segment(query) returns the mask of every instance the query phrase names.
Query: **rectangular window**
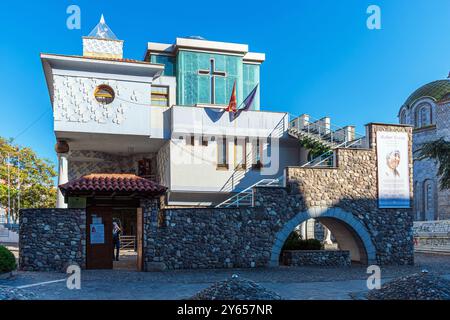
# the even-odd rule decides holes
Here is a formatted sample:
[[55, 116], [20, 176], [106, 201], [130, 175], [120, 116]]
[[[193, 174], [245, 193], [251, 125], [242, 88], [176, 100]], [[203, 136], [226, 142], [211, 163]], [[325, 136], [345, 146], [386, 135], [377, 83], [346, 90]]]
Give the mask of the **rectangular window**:
[[204, 136], [202, 136], [201, 143], [202, 146], [208, 146], [208, 137]]
[[255, 169], [261, 169], [263, 165], [262, 161], [263, 155], [263, 145], [258, 137], [252, 143], [252, 168]]
[[161, 106], [168, 107], [169, 105], [169, 87], [165, 86], [158, 86], [152, 85], [151, 90], [151, 105], [154, 106]]
[[187, 145], [194, 146], [195, 144], [195, 136], [193, 135], [191, 136], [190, 136], [186, 139], [186, 143]]
[[225, 138], [221, 138], [223, 139], [217, 139], [217, 149], [218, 157], [217, 168], [226, 169], [228, 169], [228, 153], [227, 142]]
[[234, 157], [235, 165], [236, 169], [242, 169], [240, 170], [246, 169], [246, 140], [245, 138], [241, 139], [235, 138], [234, 143]]

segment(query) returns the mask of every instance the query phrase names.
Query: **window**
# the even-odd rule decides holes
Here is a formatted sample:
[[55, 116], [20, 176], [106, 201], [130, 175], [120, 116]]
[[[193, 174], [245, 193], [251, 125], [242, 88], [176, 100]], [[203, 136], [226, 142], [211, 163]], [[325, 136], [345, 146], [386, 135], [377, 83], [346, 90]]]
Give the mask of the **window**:
[[407, 124], [406, 117], [406, 111], [404, 110], [402, 110], [400, 114], [400, 123], [403, 124]]
[[100, 85], [95, 89], [94, 94], [94, 96], [97, 102], [104, 105], [112, 103], [114, 101], [115, 95], [114, 91], [110, 86], [106, 85]]
[[189, 145], [194, 146], [195, 144], [195, 136], [193, 135], [191, 136], [189, 136], [186, 140], [186, 144]]
[[224, 169], [228, 169], [228, 151], [226, 138], [221, 138], [223, 139], [217, 139], [217, 148], [218, 158], [217, 167], [220, 168]]
[[434, 212], [434, 191], [433, 182], [430, 180], [426, 180], [423, 185], [423, 208], [425, 216], [425, 220], [433, 220], [435, 219]]
[[201, 141], [201, 145], [204, 146], [208, 146], [208, 137], [204, 136], [202, 136]]
[[427, 103], [419, 105], [416, 109], [416, 113], [415, 126], [419, 128], [422, 127], [428, 126], [432, 124], [431, 105]]
[[261, 169], [263, 165], [262, 161], [263, 155], [263, 149], [262, 144], [259, 138], [256, 138], [252, 143], [252, 168], [255, 169]]
[[246, 169], [246, 139], [244, 138], [235, 138], [234, 143], [234, 158], [235, 168], [238, 169]]
[[161, 106], [168, 107], [169, 105], [169, 87], [165, 86], [160, 86], [152, 85], [151, 92], [151, 105], [156, 106]]

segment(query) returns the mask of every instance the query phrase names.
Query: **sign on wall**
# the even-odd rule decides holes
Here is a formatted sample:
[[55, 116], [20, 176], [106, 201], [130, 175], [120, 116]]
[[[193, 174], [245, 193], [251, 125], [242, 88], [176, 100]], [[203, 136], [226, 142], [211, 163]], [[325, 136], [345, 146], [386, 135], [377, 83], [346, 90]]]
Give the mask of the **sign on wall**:
[[96, 224], [90, 224], [90, 243], [93, 244], [103, 244], [105, 243], [104, 230], [104, 224], [94, 223]]
[[410, 208], [410, 188], [409, 165], [408, 138], [408, 134], [404, 132], [382, 132], [377, 132], [378, 183], [379, 208]]

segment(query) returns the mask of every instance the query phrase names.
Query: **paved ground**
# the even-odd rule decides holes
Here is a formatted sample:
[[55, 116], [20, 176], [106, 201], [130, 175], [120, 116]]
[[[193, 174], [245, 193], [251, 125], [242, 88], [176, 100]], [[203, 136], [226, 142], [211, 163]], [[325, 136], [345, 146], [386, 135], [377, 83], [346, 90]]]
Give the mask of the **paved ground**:
[[[367, 275], [365, 267], [357, 266], [349, 268], [293, 267], [287, 267], [252, 269], [171, 271], [141, 273], [122, 270], [92, 271], [82, 271], [81, 290], [67, 290], [65, 281], [39, 285], [25, 288], [34, 292], [39, 299], [136, 299], [184, 299], [207, 287], [213, 283], [227, 278], [234, 274], [253, 280], [266, 287], [278, 293], [285, 299], [350, 299], [349, 293], [365, 291]], [[450, 279], [450, 255], [438, 255], [416, 254], [416, 266], [388, 267], [382, 267], [382, 280], [386, 281], [398, 276], [411, 274], [426, 269], [440, 274]], [[18, 287], [30, 285], [42, 282], [65, 279], [66, 275], [62, 273], [28, 272], [18, 272], [14, 278], [7, 280], [0, 280], [0, 285]]]

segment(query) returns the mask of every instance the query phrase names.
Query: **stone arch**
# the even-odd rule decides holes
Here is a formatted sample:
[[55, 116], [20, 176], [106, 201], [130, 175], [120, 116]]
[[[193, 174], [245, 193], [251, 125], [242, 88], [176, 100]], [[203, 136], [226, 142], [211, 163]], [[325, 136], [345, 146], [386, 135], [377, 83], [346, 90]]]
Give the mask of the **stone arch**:
[[278, 266], [280, 253], [284, 243], [289, 235], [294, 229], [298, 225], [311, 218], [317, 219], [333, 232], [339, 244], [344, 244], [343, 249], [350, 251], [353, 260], [358, 260], [362, 263], [367, 264], [371, 264], [376, 263], [376, 250], [370, 235], [364, 225], [350, 213], [339, 208], [320, 207], [316, 207], [299, 213], [286, 223], [282, 229], [276, 233], [274, 243], [271, 251], [270, 266]]

